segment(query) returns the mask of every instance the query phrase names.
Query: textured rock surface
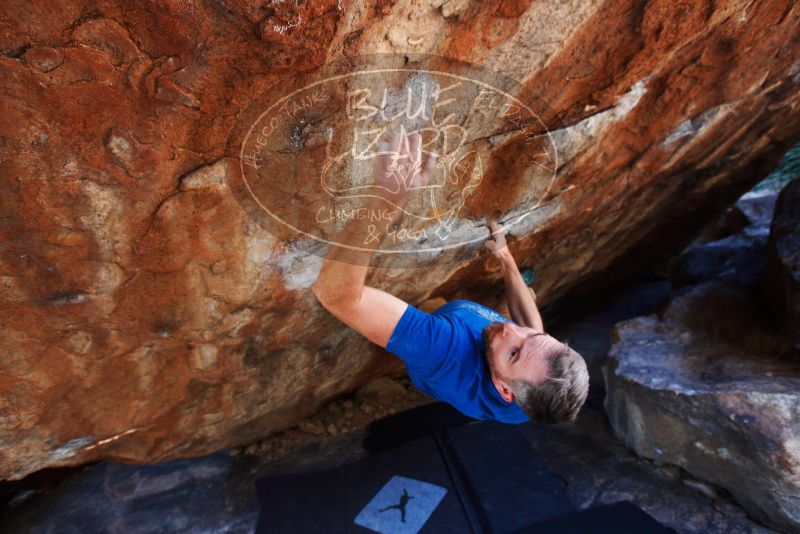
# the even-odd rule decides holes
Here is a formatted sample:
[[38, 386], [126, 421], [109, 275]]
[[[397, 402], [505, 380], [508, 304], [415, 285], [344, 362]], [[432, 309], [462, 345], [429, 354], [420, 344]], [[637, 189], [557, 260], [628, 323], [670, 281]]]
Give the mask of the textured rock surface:
[[[201, 454], [287, 428], [328, 399], [382, 375], [403, 372], [398, 361], [367, 346], [320, 308], [308, 290], [320, 261], [267, 234], [246, 217], [226, 186], [225, 177], [233, 165], [225, 145], [239, 113], [286, 75], [317, 68], [331, 58], [378, 52], [424, 52], [471, 61], [519, 80], [523, 90], [541, 95], [559, 115], [571, 148], [559, 171], [547, 214], [517, 237], [513, 248], [521, 262], [536, 261], [537, 291], [543, 303], [603, 277], [623, 274], [653, 255], [667, 254], [768, 171], [783, 151], [800, 137], [799, 6], [791, 0], [699, 2], [652, 1], [426, 2], [252, 2], [139, 4], [80, 0], [39, 5], [13, 0], [0, 13], [0, 87], [4, 112], [0, 118], [0, 332], [0, 478], [18, 478], [39, 468], [111, 458], [135, 463]], [[500, 273], [482, 260], [419, 271], [380, 271], [372, 282], [414, 303], [437, 296], [482, 298], [490, 305]], [[492, 150], [500, 171], [480, 187], [471, 206], [474, 219], [518, 209], [527, 168], [514, 164], [517, 148], [501, 145]]]
[[575, 505], [582, 508], [626, 500], [634, 503], [660, 522], [678, 533], [695, 533], [700, 534], [725, 532], [766, 534], [776, 532], [755, 522], [727, 496], [716, 494], [710, 486], [698, 481], [681, 469], [670, 465], [659, 466], [633, 454], [615, 439], [601, 408], [590, 407], [581, 413], [578, 424], [560, 426], [524, 425], [538, 454], [542, 456], [550, 470], [566, 481], [568, 494]]
[[711, 283], [693, 289], [672, 303], [661, 319], [653, 315], [619, 323], [606, 370], [607, 394], [605, 406], [615, 432], [626, 444], [642, 456], [682, 467], [694, 476], [726, 488], [739, 503], [761, 522], [789, 532], [800, 528], [800, 410], [800, 362], [788, 343], [770, 328], [768, 315], [761, 310], [757, 299], [731, 286]]
[[770, 233], [767, 261], [767, 280], [774, 307], [786, 331], [792, 338], [796, 346], [800, 348], [800, 179], [796, 179], [788, 184], [782, 191], [779, 197]]
[[711, 281], [719, 277], [727, 278], [737, 284], [757, 283], [763, 278], [767, 246], [767, 235], [758, 233], [753, 234], [745, 233], [730, 236], [707, 243], [690, 245], [670, 266], [670, 279], [673, 287], [678, 288]]
[[765, 270], [767, 243], [775, 205], [781, 184], [769, 184], [782, 167], [780, 167], [758, 187], [764, 186], [762, 190], [749, 192], [744, 195], [716, 221], [703, 230], [690, 246], [670, 262], [669, 276], [673, 289], [698, 284], [718, 279], [739, 286], [752, 286], [762, 284]]

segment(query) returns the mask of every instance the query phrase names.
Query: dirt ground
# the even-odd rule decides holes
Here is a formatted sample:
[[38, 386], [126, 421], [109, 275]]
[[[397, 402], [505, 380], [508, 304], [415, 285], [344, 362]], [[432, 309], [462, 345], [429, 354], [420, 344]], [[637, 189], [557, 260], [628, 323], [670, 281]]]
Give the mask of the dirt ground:
[[326, 404], [312, 416], [301, 421], [295, 426], [248, 445], [229, 449], [231, 455], [244, 454], [258, 456], [263, 462], [276, 462], [286, 457], [299, 448], [313, 448], [316, 442], [322, 447], [333, 437], [343, 437], [348, 434], [365, 434], [369, 424], [384, 417], [436, 401], [417, 389], [408, 377], [394, 379], [382, 377], [366, 385], [353, 394], [338, 398]]

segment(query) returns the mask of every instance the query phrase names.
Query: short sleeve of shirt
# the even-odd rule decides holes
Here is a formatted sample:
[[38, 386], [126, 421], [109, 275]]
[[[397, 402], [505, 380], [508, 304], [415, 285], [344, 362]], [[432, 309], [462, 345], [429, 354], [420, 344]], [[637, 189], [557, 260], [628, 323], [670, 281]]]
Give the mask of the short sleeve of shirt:
[[409, 304], [393, 332], [387, 345], [387, 351], [403, 359], [407, 366], [428, 375], [434, 375], [446, 362], [451, 349], [457, 342], [458, 331], [450, 318], [443, 316], [423, 312]]

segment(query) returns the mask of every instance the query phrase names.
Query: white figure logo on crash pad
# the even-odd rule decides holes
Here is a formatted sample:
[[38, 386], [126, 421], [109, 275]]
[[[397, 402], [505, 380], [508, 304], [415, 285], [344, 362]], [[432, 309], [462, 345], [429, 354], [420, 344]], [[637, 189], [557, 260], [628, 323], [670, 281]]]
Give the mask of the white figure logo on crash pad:
[[383, 534], [417, 534], [433, 513], [447, 492], [445, 488], [428, 483], [400, 476], [393, 476], [361, 511], [355, 519], [354, 523]]

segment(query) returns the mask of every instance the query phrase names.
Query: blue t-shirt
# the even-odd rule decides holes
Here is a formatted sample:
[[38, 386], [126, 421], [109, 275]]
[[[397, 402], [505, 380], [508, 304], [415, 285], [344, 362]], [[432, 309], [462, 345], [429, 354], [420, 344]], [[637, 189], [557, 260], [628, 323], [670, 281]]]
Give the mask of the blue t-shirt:
[[520, 423], [530, 420], [517, 403], [504, 401], [492, 381], [489, 368], [484, 356], [483, 329], [492, 322], [511, 322], [496, 311], [476, 303], [463, 300], [455, 300], [445, 304], [429, 315], [409, 304], [395, 328], [387, 345], [387, 350], [403, 359], [407, 366], [410, 379], [420, 390], [435, 398], [450, 404], [466, 415], [480, 420], [494, 420], [506, 423]]

